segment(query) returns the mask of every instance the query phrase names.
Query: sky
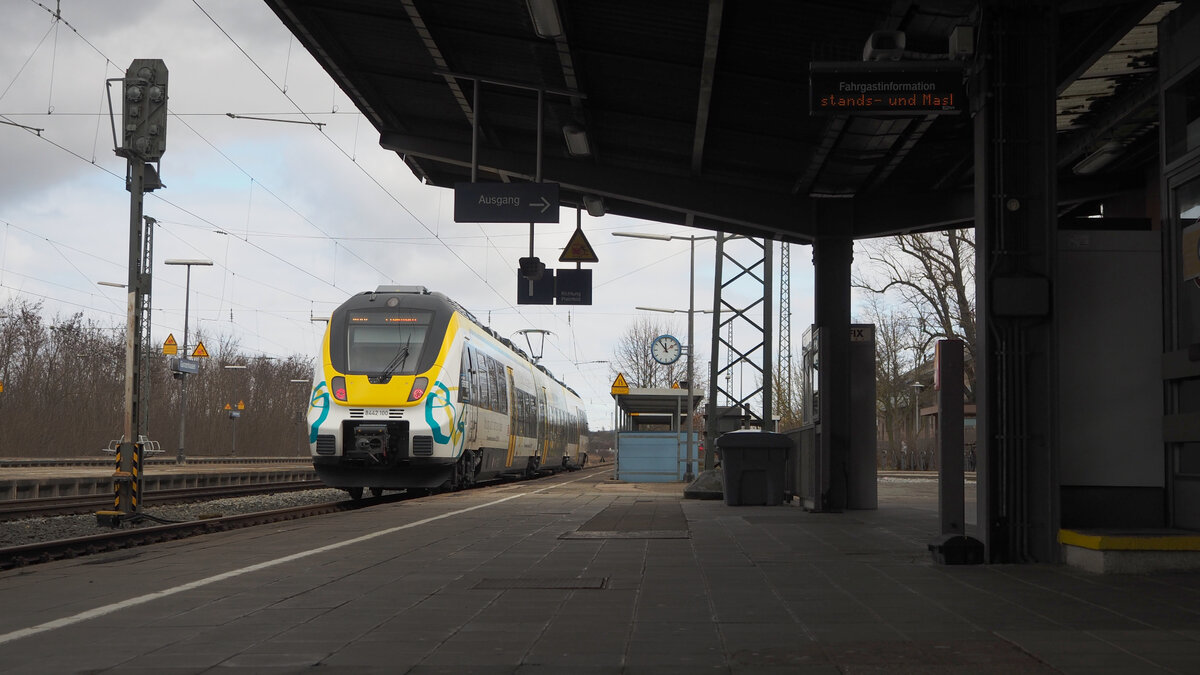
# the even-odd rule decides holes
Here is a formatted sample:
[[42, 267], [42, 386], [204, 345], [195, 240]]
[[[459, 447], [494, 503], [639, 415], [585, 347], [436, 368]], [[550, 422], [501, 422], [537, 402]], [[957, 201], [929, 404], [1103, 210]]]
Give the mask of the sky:
[[[617, 341], [639, 316], [651, 318], [686, 342], [686, 313], [646, 313], [635, 306], [688, 309], [689, 242], [614, 238], [613, 231], [704, 237], [713, 232], [615, 216], [581, 217], [584, 233], [600, 260], [593, 268], [593, 305], [572, 307], [516, 305], [516, 260], [528, 253], [528, 224], [454, 223], [452, 190], [422, 185], [395, 153], [380, 149], [378, 133], [264, 4], [249, 0], [0, 0], [0, 307], [12, 301], [41, 302], [46, 321], [80, 312], [101, 325], [119, 327], [125, 323], [125, 292], [98, 282], [125, 283], [128, 271], [130, 197], [124, 186], [126, 161], [115, 155], [105, 81], [121, 77], [134, 58], [162, 59], [169, 70], [167, 144], [159, 169], [164, 188], [146, 195], [143, 212], [157, 220], [153, 249], [152, 343], [158, 347], [171, 335], [183, 343], [186, 268], [164, 265], [167, 259], [210, 259], [213, 267], [192, 267], [188, 329], [193, 345], [198, 329], [210, 354], [229, 344], [242, 353], [277, 358], [297, 355], [317, 365], [324, 318], [351, 295], [385, 284], [422, 285], [455, 299], [497, 332], [523, 344], [521, 329], [548, 330], [541, 362], [584, 398], [592, 429], [612, 428], [613, 354]], [[795, 350], [813, 315], [811, 250], [791, 247], [792, 342]], [[562, 209], [560, 223], [537, 225], [534, 252], [552, 268], [575, 227], [575, 209]], [[696, 241], [696, 309], [711, 308], [715, 246], [711, 240]], [[696, 362], [708, 364], [711, 329], [709, 314], [696, 314]], [[303, 113], [324, 126], [228, 117], [234, 115], [300, 121]], [[756, 388], [752, 374], [738, 373], [734, 391]], [[111, 88], [119, 127], [121, 86]], [[729, 296], [754, 291], [734, 285]]]

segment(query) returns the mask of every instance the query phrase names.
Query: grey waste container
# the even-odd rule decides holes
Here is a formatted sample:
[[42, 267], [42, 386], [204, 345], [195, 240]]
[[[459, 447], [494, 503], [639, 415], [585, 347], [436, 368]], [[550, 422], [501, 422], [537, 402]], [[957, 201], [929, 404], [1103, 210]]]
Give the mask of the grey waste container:
[[720, 451], [724, 482], [724, 498], [727, 505], [778, 505], [783, 502], [785, 490], [785, 469], [787, 457], [793, 442], [786, 435], [772, 432], [741, 430], [724, 434], [717, 439], [717, 446]]

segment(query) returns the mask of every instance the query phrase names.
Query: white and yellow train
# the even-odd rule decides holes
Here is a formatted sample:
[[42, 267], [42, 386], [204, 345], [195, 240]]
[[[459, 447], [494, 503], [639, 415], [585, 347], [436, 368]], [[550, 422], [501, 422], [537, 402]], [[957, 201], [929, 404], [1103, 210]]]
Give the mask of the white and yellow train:
[[587, 423], [584, 406], [578, 395], [508, 341], [479, 323], [470, 313], [442, 294], [421, 287], [383, 286], [351, 297], [332, 313], [323, 341], [323, 367], [316, 373], [308, 413], [310, 450], [316, 472], [325, 483], [361, 498], [364, 488], [377, 495], [386, 489], [460, 489], [482, 480], [533, 475], [540, 471], [578, 468], [586, 463]]

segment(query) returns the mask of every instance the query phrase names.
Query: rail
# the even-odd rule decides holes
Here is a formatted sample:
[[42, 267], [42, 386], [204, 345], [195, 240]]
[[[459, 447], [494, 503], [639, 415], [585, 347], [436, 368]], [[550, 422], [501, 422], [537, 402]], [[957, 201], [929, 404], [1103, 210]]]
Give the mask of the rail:
[[[316, 479], [273, 483], [182, 488], [150, 491], [145, 494], [144, 501], [158, 505], [205, 499], [212, 499], [325, 488], [324, 484]], [[20, 518], [87, 513], [113, 505], [112, 495], [92, 495], [0, 500], [0, 520], [12, 520]]]

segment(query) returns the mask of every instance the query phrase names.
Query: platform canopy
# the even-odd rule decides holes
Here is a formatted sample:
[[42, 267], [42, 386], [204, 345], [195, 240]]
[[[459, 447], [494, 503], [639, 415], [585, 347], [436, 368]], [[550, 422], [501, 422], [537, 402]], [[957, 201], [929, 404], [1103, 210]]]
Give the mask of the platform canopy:
[[[830, 234], [859, 238], [968, 225], [974, 220], [973, 111], [979, 102], [955, 100], [956, 114], [811, 114], [810, 74], [813, 64], [863, 63], [871, 35], [905, 34], [901, 64], [969, 64], [982, 25], [978, 0], [764, 0], [753, 2], [682, 0], [569, 2], [557, 0], [265, 0], [373, 124], [384, 147], [395, 151], [421, 181], [447, 188], [472, 178], [473, 121], [477, 121], [477, 180], [524, 183], [538, 177], [560, 185], [560, 203], [613, 214], [799, 243]], [[1064, 211], [1140, 183], [1157, 150], [1155, 81], [1156, 25], [1178, 2], [1074, 0], [1052, 4], [1058, 13], [1056, 68], [1059, 194]], [[828, 231], [817, 228], [817, 214], [832, 198], [853, 198], [854, 211]], [[1122, 155], [1086, 175], [1071, 168], [1106, 142], [1120, 143]], [[544, 146], [540, 164], [536, 152], [539, 133]]]
[[[613, 395], [619, 409], [627, 416], [639, 419], [639, 424], [672, 424], [675, 417], [685, 418], [687, 409], [687, 393], [686, 389], [662, 388], [630, 388], [628, 394]], [[694, 391], [692, 405], [694, 411], [699, 411], [703, 394]]]

